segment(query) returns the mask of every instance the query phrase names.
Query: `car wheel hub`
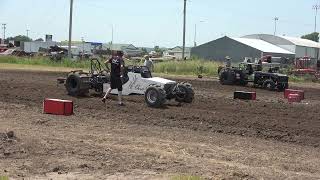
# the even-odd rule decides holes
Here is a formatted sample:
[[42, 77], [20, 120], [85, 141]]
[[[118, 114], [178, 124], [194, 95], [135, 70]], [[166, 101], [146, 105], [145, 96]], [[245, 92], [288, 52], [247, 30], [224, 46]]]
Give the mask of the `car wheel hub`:
[[147, 98], [149, 102], [154, 103], [156, 102], [157, 98], [157, 92], [153, 90], [151, 91], [149, 91], [147, 95]]

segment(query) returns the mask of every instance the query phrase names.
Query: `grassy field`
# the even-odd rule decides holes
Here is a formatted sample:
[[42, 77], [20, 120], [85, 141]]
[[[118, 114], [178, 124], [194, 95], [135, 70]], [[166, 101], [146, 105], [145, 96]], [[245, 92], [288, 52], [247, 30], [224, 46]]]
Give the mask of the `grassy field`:
[[[90, 66], [90, 61], [86, 60], [82, 61], [71, 61], [67, 59], [62, 60], [57, 62], [53, 61], [48, 58], [40, 57], [27, 58], [23, 58], [11, 56], [0, 56], [0, 67], [7, 69], [13, 68], [14, 69], [27, 69], [44, 70], [42, 69], [53, 71], [68, 71], [76, 69], [80, 69], [89, 70]], [[172, 61], [156, 62], [155, 65], [154, 73], [164, 75], [196, 76], [201, 75], [205, 77], [217, 77], [217, 71], [218, 67], [222, 65], [221, 63], [196, 59], [184, 61]], [[320, 81], [315, 81], [313, 77], [311, 76], [296, 77], [296, 76], [289, 75], [291, 82], [318, 82]], [[125, 65], [141, 65], [143, 61], [133, 61], [127, 60]], [[283, 72], [284, 73], [289, 71], [285, 69]]]
[[195, 60], [179, 61], [171, 61], [156, 63], [155, 66], [155, 71], [156, 73], [160, 73], [178, 75], [194, 75], [196, 76], [201, 74], [201, 75], [213, 77], [217, 76], [217, 72], [218, 68], [221, 64], [216, 62], [200, 60], [198, 59], [193, 59]]
[[45, 66], [52, 67], [57, 67], [76, 68], [82, 68], [86, 69], [90, 67], [90, 61], [72, 61], [65, 59], [61, 61], [58, 62], [50, 60], [49, 58], [40, 57], [28, 58], [23, 58], [11, 56], [0, 56], [0, 63], [12, 64], [27, 65]]
[[[217, 69], [220, 64], [218, 63], [206, 61], [196, 60], [189, 60], [187, 61], [170, 61], [155, 63], [155, 73], [163, 74], [176, 75], [197, 75], [201, 74], [205, 76], [216, 76]], [[29, 66], [56, 67], [60, 67], [78, 69], [90, 69], [90, 61], [72, 61], [65, 59], [59, 62], [53, 61], [47, 58], [40, 57], [28, 58], [22, 58], [10, 56], [0, 56], [0, 64], [12, 64], [19, 65], [27, 67]], [[126, 63], [128, 65], [141, 65], [142, 62], [132, 61], [127, 60]]]

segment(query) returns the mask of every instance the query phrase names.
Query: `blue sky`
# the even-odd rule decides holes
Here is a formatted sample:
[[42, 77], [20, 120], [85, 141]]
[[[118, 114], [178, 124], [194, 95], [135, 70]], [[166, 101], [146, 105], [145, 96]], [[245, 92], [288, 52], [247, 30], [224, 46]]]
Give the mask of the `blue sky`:
[[[111, 27], [114, 26], [114, 43], [131, 43], [137, 46], [145, 46], [152, 47], [156, 45], [171, 47], [182, 44], [183, 0], [74, 0], [74, 23], [73, 40], [80, 40], [82, 36], [87, 41], [107, 42], [111, 41]], [[204, 43], [220, 37], [224, 35], [236, 37], [249, 34], [258, 33], [264, 33], [273, 34], [274, 30], [274, 23], [273, 19], [275, 16], [279, 17], [277, 34], [291, 36], [300, 36], [314, 31], [314, 17], [315, 13], [312, 9], [312, 5], [318, 2], [317, 0], [188, 0], [187, 9], [187, 29], [186, 42], [188, 46], [192, 46], [194, 37], [194, 27], [197, 23], [197, 40], [198, 44]], [[12, 36], [20, 34], [26, 34], [26, 29], [30, 29], [30, 37], [34, 39], [41, 37], [43, 38], [45, 34], [53, 34], [53, 39], [59, 41], [68, 39], [69, 0], [0, 0], [0, 23], [7, 23], [7, 36]], [[320, 28], [320, 15], [318, 23]]]

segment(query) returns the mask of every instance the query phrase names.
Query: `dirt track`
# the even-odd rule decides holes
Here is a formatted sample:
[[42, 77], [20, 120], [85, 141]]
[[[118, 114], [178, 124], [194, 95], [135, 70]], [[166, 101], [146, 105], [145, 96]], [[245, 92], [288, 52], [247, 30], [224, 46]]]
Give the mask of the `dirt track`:
[[[64, 74], [58, 73], [23, 72], [0, 70], [0, 132], [14, 131], [16, 138], [9, 141], [0, 135], [0, 174], [7, 175], [13, 178], [18, 178], [26, 177], [31, 179], [40, 178], [66, 179], [66, 177], [88, 179], [167, 179], [176, 175], [192, 175], [216, 179], [283, 179], [287, 178], [308, 179], [320, 179], [320, 86], [310, 87], [306, 85], [297, 88], [306, 90], [306, 100], [300, 104], [290, 104], [285, 101], [282, 93], [248, 88], [228, 86], [221, 86], [218, 82], [211, 80], [187, 80], [195, 86], [196, 98], [193, 104], [179, 106], [174, 102], [169, 102], [164, 109], [151, 109], [146, 107], [142, 96], [134, 96], [126, 97], [126, 107], [117, 108], [115, 98], [109, 100], [106, 106], [102, 105], [99, 98], [94, 96], [77, 99], [67, 96], [63, 86], [57, 87], [55, 79]], [[70, 117], [53, 116], [42, 114], [42, 100], [47, 97], [52, 98], [71, 99], [75, 101], [75, 115]], [[231, 99], [233, 90], [257, 90], [258, 100], [250, 102]]]

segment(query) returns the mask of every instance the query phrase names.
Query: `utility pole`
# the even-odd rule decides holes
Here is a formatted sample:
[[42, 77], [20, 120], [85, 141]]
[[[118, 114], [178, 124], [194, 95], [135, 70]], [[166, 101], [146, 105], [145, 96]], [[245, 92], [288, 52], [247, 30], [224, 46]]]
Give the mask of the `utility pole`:
[[72, 18], [73, 12], [73, 0], [70, 0], [70, 12], [69, 27], [69, 35], [68, 50], [68, 56], [70, 60], [72, 57], [71, 49], [72, 33], [72, 24], [73, 16]]
[[196, 41], [197, 31], [197, 24], [195, 24], [195, 28], [194, 41], [194, 47], [198, 46], [197, 45]]
[[[197, 37], [197, 23], [195, 23], [195, 28], [194, 41], [194, 47], [198, 46], [197, 45], [196, 39]], [[199, 23], [202, 23], [206, 21], [204, 21], [199, 21]]]
[[184, 13], [183, 28], [183, 43], [182, 56], [183, 61], [185, 58], [185, 43], [186, 29], [186, 1], [188, 0], [184, 0], [184, 10], [183, 15]]
[[28, 33], [26, 34], [29, 39], [29, 31], [31, 31], [27, 29], [26, 32]]
[[111, 36], [112, 40], [111, 38], [111, 44], [113, 44], [113, 25], [112, 23], [111, 32]]
[[84, 53], [84, 46], [85, 40], [84, 42], [84, 37], [81, 37], [82, 45], [82, 56]]
[[280, 19], [277, 17], [274, 18], [275, 23], [274, 36], [276, 35], [277, 29], [277, 21]]
[[315, 10], [315, 21], [314, 32], [317, 32], [317, 17], [318, 9], [320, 9], [320, 5], [317, 5], [317, 4], [313, 6], [313, 10]]
[[111, 51], [113, 51], [113, 47], [114, 35], [114, 27], [112, 23], [112, 33], [111, 31], [112, 35], [111, 46]]
[[3, 28], [3, 43], [5, 43], [5, 39], [6, 35], [5, 37], [6, 31], [6, 25], [8, 25], [4, 23], [2, 24]]

